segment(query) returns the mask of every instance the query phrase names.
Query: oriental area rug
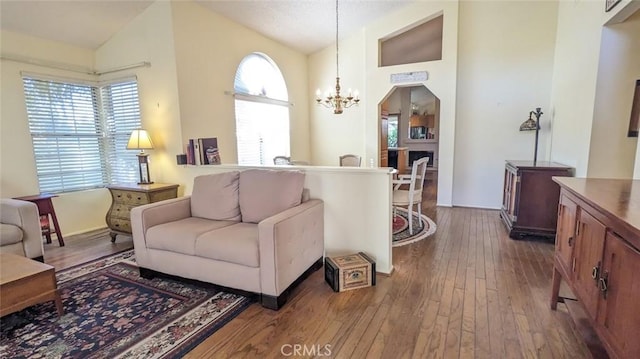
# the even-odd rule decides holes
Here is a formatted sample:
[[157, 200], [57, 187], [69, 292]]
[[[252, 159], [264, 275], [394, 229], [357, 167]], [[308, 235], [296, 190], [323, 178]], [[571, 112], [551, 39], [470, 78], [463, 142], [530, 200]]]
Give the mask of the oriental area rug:
[[141, 278], [134, 262], [133, 250], [130, 250], [56, 273], [65, 313], [59, 318], [53, 302], [37, 305], [1, 318], [0, 323], [0, 358], [170, 358], [181, 357], [253, 303], [249, 298], [220, 291], [209, 286], [189, 283], [159, 277], [149, 280]]
[[409, 228], [409, 217], [407, 209], [395, 207], [395, 214], [393, 217], [393, 233], [392, 246], [395, 247], [401, 246], [416, 242], [428, 237], [436, 232], [436, 225], [433, 220], [423, 214], [420, 218], [416, 212], [414, 212], [411, 219], [413, 228], [413, 234], [410, 233]]

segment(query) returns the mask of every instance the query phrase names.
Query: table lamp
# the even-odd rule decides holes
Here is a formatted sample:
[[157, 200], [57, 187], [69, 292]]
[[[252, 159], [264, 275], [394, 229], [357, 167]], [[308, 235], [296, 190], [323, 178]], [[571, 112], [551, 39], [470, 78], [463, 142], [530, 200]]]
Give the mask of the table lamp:
[[146, 149], [154, 149], [153, 144], [149, 135], [147, 131], [143, 129], [137, 129], [132, 132], [129, 140], [126, 147], [128, 149], [139, 149], [141, 153], [137, 153], [139, 165], [139, 172], [140, 180], [137, 184], [150, 184], [154, 183], [150, 180], [150, 178], [148, 163], [148, 153], [143, 152]]

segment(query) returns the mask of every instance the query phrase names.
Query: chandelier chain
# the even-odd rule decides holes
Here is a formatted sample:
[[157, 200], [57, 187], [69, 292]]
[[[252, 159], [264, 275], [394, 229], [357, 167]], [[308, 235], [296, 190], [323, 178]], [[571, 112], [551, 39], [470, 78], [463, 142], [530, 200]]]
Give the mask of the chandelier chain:
[[339, 0], [336, 0], [335, 6], [336, 14], [336, 32], [335, 36], [336, 44], [336, 78], [335, 93], [332, 93], [329, 89], [323, 99], [320, 89], [316, 90], [316, 100], [317, 104], [328, 108], [332, 108], [335, 114], [342, 114], [344, 109], [358, 104], [360, 100], [357, 89], [352, 95], [351, 88], [346, 95], [341, 95], [341, 91], [339, 69]]
[[339, 76], [339, 38], [338, 34], [339, 24], [339, 18], [338, 13], [339, 11], [338, 0], [336, 0], [336, 73], [338, 78]]

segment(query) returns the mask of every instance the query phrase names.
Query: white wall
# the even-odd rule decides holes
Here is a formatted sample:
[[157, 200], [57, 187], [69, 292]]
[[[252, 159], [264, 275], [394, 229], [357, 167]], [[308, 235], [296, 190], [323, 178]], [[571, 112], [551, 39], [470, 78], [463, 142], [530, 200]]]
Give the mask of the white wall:
[[[97, 77], [70, 71], [57, 70], [47, 67], [11, 61], [3, 59], [0, 66], [0, 151], [0, 197], [12, 197], [39, 194], [39, 190], [31, 138], [29, 130], [21, 73], [22, 71], [70, 79], [96, 81]], [[2, 30], [0, 45], [1, 55], [25, 58], [88, 70], [94, 70], [94, 54], [91, 50]], [[109, 194], [105, 189], [66, 193], [52, 199], [63, 235], [87, 231], [105, 226], [105, 214], [108, 208]]]
[[602, 31], [602, 41], [600, 49], [593, 121], [587, 177], [632, 178], [635, 164], [635, 159], [638, 142], [637, 137], [627, 137], [636, 79], [640, 79], [640, 10], [634, 15], [623, 23], [604, 27]]
[[454, 187], [454, 204], [463, 206], [501, 208], [505, 160], [533, 160], [535, 131], [520, 132], [518, 126], [528, 118], [528, 112], [540, 106], [545, 114], [541, 118], [541, 126], [538, 155], [538, 160], [546, 160], [545, 152], [550, 131], [551, 112], [549, 108], [556, 27], [557, 2], [511, 2], [507, 1], [485, 2], [465, 1], [460, 3], [458, 80], [457, 85], [457, 106]]

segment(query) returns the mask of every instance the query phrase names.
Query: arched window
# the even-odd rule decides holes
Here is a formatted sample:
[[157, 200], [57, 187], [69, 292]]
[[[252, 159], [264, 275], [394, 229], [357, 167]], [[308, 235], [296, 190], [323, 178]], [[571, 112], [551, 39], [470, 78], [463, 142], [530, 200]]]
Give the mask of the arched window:
[[280, 71], [270, 58], [262, 54], [254, 53], [245, 57], [238, 66], [234, 84], [238, 164], [244, 165], [273, 164], [274, 156], [290, 156], [289, 116], [289, 110], [288, 95], [284, 79]]

